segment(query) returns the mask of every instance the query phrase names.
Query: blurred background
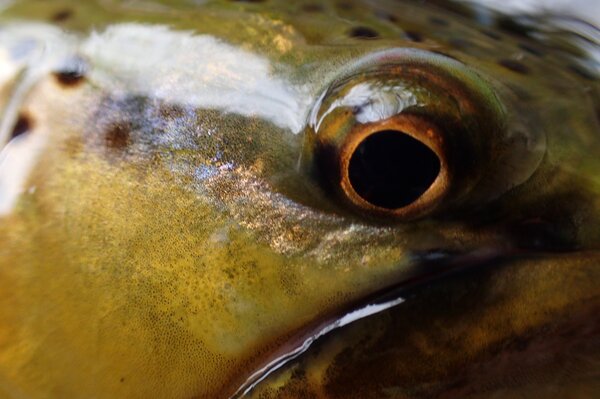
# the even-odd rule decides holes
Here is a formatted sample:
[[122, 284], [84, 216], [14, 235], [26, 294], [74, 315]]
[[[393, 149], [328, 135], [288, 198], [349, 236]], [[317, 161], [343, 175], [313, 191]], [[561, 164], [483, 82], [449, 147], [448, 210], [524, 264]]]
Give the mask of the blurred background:
[[510, 13], [535, 13], [533, 14], [546, 13], [555, 14], [579, 18], [591, 23], [600, 28], [600, 0], [468, 0], [468, 1], [482, 4]]

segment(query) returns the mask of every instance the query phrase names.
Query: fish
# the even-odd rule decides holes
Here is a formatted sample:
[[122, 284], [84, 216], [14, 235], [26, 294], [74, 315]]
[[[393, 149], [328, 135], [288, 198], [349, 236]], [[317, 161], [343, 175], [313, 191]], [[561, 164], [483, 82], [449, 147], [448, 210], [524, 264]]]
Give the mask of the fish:
[[588, 398], [600, 396], [600, 101], [598, 31], [592, 24], [552, 15], [507, 15], [478, 4], [437, 0], [420, 1], [138, 0], [25, 0], [0, 2], [0, 394], [7, 398]]

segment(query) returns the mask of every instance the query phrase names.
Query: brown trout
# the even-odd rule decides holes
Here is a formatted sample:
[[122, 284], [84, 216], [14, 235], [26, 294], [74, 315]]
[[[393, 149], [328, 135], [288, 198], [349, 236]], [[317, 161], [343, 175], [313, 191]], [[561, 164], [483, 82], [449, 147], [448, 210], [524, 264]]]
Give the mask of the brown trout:
[[598, 31], [588, 23], [547, 15], [507, 16], [476, 4], [442, 1], [385, 1], [20, 0], [0, 2], [0, 397], [17, 398], [600, 398], [600, 101]]

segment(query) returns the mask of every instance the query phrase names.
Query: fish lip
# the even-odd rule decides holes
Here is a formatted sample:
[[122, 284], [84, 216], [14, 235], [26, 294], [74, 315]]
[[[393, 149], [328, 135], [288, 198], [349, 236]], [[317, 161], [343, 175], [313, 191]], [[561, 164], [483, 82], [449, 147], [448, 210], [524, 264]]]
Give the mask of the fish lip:
[[481, 248], [470, 252], [457, 254], [429, 253], [416, 256], [413, 262], [415, 266], [415, 273], [410, 278], [404, 278], [348, 304], [325, 317], [303, 327], [274, 352], [265, 362], [250, 374], [229, 399], [239, 399], [244, 397], [249, 393], [260, 383], [273, 373], [304, 354], [315, 342], [333, 331], [359, 320], [372, 316], [401, 304], [405, 301], [403, 294], [409, 289], [419, 285], [443, 278], [449, 275], [483, 265], [498, 262], [510, 257], [511, 251], [499, 248]]

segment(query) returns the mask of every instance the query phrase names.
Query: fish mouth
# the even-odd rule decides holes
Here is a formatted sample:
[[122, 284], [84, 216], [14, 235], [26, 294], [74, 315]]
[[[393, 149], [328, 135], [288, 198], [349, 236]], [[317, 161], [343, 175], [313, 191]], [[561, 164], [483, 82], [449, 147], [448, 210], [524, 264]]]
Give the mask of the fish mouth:
[[426, 283], [441, 279], [449, 275], [501, 261], [509, 256], [506, 250], [495, 248], [485, 248], [464, 254], [430, 253], [416, 257], [413, 267], [414, 271], [409, 278], [405, 278], [355, 301], [304, 327], [293, 335], [287, 342], [270, 355], [267, 360], [247, 377], [230, 399], [238, 399], [244, 397], [263, 381], [278, 370], [292, 362], [308, 351], [315, 342], [335, 331], [358, 321], [393, 308], [405, 302], [405, 292], [410, 289]]
[[[272, 379], [265, 380], [280, 369], [288, 370], [292, 367], [310, 367], [322, 351], [327, 352], [327, 342], [345, 342], [351, 350], [362, 355], [353, 357], [353, 361], [336, 370], [338, 380], [329, 382], [347, 394], [349, 385], [356, 387], [357, 382], [351, 379], [363, 374], [365, 379], [357, 384], [369, 384], [369, 378], [379, 379], [379, 371], [367, 370], [374, 364], [364, 360], [364, 355], [394, 371], [393, 361], [406, 361], [406, 345], [412, 345], [403, 338], [416, 332], [419, 337], [423, 336], [423, 326], [430, 331], [437, 325], [465, 335], [462, 344], [449, 355], [446, 346], [450, 337], [443, 331], [436, 337], [433, 353], [423, 357], [426, 361], [442, 364], [460, 360], [459, 366], [454, 365], [440, 374], [414, 376], [394, 375], [392, 385], [411, 384], [425, 377], [424, 387], [411, 390], [427, 389], [426, 397], [458, 398], [485, 393], [491, 389], [516, 390], [516, 398], [530, 388], [542, 392], [565, 386], [594, 390], [595, 379], [600, 369], [600, 298], [598, 291], [600, 251], [532, 252], [486, 249], [472, 252], [425, 259], [417, 265], [416, 277], [397, 282], [352, 304], [305, 328], [291, 339], [250, 375], [231, 398], [241, 398], [267, 387]], [[390, 335], [366, 349], [351, 345], [363, 343], [351, 337], [357, 332], [371, 334], [364, 328], [372, 323], [372, 319], [391, 319], [389, 331], [402, 331], [402, 335], [392, 334], [391, 345], [401, 345], [390, 351]], [[454, 300], [454, 305], [448, 305], [446, 293], [456, 293], [457, 287], [464, 299]], [[486, 331], [483, 342], [478, 342], [474, 337], [481, 336], [482, 328]], [[317, 350], [306, 353], [316, 343]], [[471, 330], [463, 330], [469, 322]], [[419, 327], [410, 326], [416, 321]], [[409, 357], [413, 365], [416, 359]]]

